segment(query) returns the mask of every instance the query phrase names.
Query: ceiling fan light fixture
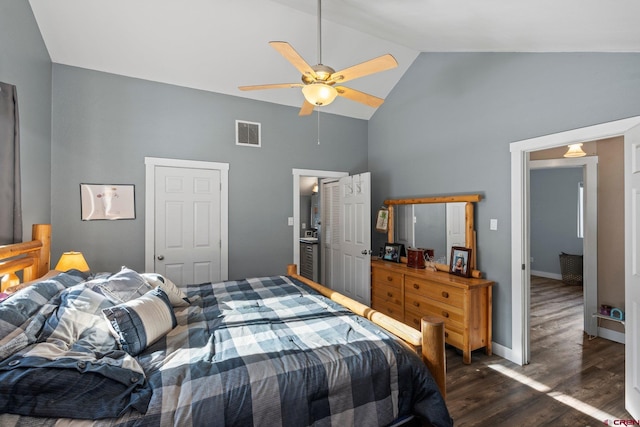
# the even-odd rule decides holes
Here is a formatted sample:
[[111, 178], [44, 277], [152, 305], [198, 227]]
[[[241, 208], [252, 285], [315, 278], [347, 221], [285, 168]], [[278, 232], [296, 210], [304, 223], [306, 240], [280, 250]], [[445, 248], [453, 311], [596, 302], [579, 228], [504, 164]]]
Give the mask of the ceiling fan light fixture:
[[562, 156], [569, 158], [586, 156], [586, 154], [581, 148], [583, 144], [581, 143], [577, 143], [579, 144], [574, 144], [568, 145], [568, 149], [566, 153]]
[[310, 103], [317, 106], [324, 106], [328, 105], [334, 101], [338, 94], [337, 90], [334, 87], [324, 83], [313, 83], [305, 86], [301, 89], [306, 100]]

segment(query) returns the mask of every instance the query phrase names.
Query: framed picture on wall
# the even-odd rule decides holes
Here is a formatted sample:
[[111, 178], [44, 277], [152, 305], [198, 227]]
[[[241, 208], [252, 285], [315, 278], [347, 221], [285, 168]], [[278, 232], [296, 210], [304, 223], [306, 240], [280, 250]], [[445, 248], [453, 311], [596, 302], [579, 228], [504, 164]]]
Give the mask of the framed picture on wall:
[[470, 277], [471, 272], [469, 266], [469, 262], [471, 255], [471, 249], [464, 247], [458, 247], [454, 246], [451, 250], [450, 263], [449, 271], [450, 273], [465, 277]]
[[134, 185], [106, 184], [80, 184], [81, 208], [81, 218], [83, 221], [98, 220], [110, 220], [135, 219], [135, 190]]

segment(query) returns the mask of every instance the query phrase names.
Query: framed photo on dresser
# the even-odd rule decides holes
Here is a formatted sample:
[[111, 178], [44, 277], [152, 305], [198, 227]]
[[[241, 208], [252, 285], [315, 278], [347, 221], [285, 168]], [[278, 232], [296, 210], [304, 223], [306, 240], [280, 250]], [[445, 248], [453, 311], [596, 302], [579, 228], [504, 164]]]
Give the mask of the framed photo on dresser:
[[404, 250], [404, 245], [396, 243], [390, 243], [386, 242], [384, 247], [383, 256], [382, 255], [383, 260], [395, 262], [399, 263]]
[[469, 267], [469, 261], [471, 257], [471, 250], [470, 248], [454, 246], [451, 250], [449, 273], [465, 277], [470, 277], [471, 271]]

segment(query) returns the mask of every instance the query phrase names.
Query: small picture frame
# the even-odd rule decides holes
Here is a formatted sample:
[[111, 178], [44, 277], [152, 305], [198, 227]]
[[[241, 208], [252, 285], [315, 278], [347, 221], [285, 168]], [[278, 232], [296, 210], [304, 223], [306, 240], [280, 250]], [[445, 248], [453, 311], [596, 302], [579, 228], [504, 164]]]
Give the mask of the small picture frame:
[[403, 244], [393, 243], [388, 243], [388, 242], [384, 244], [383, 260], [395, 262], [399, 263], [402, 255], [403, 250], [404, 246]]
[[376, 231], [381, 232], [387, 232], [388, 230], [388, 223], [389, 213], [388, 209], [384, 208], [382, 208], [378, 210], [376, 223]]
[[451, 250], [449, 273], [465, 277], [470, 277], [471, 271], [469, 263], [471, 256], [471, 250], [470, 248], [454, 246]]

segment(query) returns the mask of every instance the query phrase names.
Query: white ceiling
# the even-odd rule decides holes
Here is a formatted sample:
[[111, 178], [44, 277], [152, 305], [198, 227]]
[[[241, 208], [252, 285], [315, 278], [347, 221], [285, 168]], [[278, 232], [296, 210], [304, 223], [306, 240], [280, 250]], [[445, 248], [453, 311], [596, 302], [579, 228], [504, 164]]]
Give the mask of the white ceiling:
[[[273, 40], [288, 41], [310, 65], [318, 64], [317, 21], [317, 1], [311, 0], [30, 0], [34, 14], [53, 62], [133, 77], [297, 107], [301, 106], [303, 98], [298, 88], [243, 92], [236, 88], [241, 85], [299, 82], [299, 72], [267, 43]], [[398, 68], [351, 81], [344, 85], [385, 98], [420, 52], [640, 52], [640, 0], [386, 0], [323, 0], [322, 5], [322, 62], [338, 70], [390, 52], [399, 62]], [[369, 120], [375, 109], [340, 98], [321, 111]]]

